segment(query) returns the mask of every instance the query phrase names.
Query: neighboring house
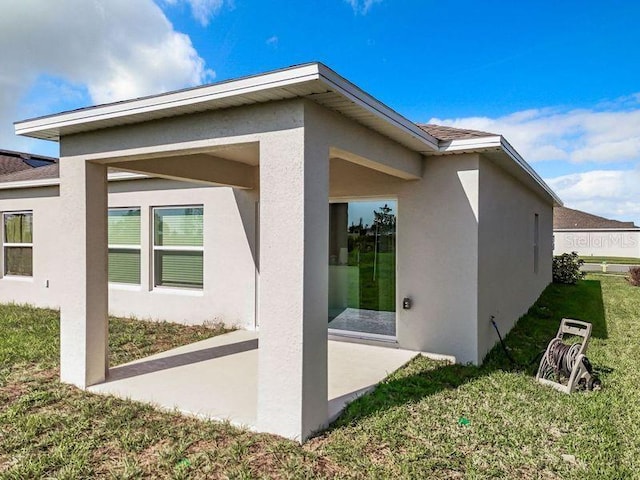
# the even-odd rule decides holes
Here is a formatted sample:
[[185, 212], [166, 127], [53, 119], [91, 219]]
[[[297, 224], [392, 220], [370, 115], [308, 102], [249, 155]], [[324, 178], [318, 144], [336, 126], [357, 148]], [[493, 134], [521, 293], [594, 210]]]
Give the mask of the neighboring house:
[[50, 157], [0, 149], [0, 176], [9, 174], [14, 172], [29, 171], [37, 168], [54, 164], [57, 162], [57, 159]]
[[557, 206], [554, 210], [554, 255], [576, 251], [580, 256], [629, 257], [640, 258], [640, 228], [632, 222], [624, 222], [605, 218], [574, 209]]
[[[496, 134], [412, 123], [322, 64], [313, 63], [202, 87], [67, 112], [16, 123], [17, 134], [61, 142], [60, 176], [51, 169], [49, 178], [15, 179], [0, 184], [0, 207], [5, 228], [13, 232], [3, 258], [0, 301], [17, 301], [61, 308], [61, 380], [83, 387], [104, 381], [108, 371], [107, 312], [195, 323], [215, 319], [259, 332], [259, 359], [257, 429], [303, 439], [327, 423], [327, 337], [372, 342], [390, 347], [452, 355], [460, 362], [480, 363], [497, 340], [491, 321], [493, 317], [505, 334], [551, 281], [553, 206], [562, 202], [504, 138]], [[10, 262], [19, 273], [6, 275]]]

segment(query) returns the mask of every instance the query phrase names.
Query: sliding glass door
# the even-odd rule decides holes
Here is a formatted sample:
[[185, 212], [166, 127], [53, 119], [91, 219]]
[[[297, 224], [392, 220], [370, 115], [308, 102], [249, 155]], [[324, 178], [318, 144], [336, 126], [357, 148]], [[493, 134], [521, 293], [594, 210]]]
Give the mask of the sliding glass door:
[[353, 201], [330, 204], [329, 247], [329, 329], [337, 333], [341, 332], [366, 336], [374, 336], [395, 337], [396, 331], [395, 297], [396, 285], [396, 227], [397, 201], [392, 199]]

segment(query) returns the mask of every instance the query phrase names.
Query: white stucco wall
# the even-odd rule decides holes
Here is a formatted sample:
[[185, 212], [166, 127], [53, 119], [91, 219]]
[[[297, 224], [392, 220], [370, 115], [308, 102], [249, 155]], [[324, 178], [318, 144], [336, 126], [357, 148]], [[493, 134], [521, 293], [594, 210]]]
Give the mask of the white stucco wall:
[[[392, 175], [393, 170], [371, 162], [358, 164], [340, 159], [331, 159], [329, 198], [336, 200], [363, 198], [393, 198], [398, 200], [397, 237], [397, 279], [396, 283], [397, 343], [402, 348], [455, 356], [460, 362], [477, 361], [476, 342], [477, 308], [477, 255], [478, 155], [468, 154], [449, 157], [432, 157], [422, 160], [421, 178], [412, 180]], [[306, 108], [307, 115], [314, 114], [314, 130], [328, 137], [332, 146], [370, 159], [374, 157], [387, 164], [405, 166], [408, 170], [419, 157], [413, 152], [329, 110], [310, 104]], [[402, 310], [402, 298], [411, 297], [414, 304], [410, 310]]]
[[[257, 194], [251, 191], [237, 190], [225, 187], [202, 187], [174, 181], [157, 179], [110, 182], [109, 207], [135, 207], [141, 209], [141, 285], [109, 285], [109, 310], [112, 315], [166, 320], [189, 324], [197, 324], [207, 321], [221, 321], [227, 324], [252, 329], [255, 321], [255, 279], [256, 271], [254, 263]], [[36, 306], [58, 308], [65, 289], [67, 270], [64, 256], [60, 254], [65, 238], [65, 226], [63, 222], [58, 187], [49, 187], [14, 191], [0, 190], [0, 211], [32, 210], [34, 217], [33, 278], [0, 277], [0, 302], [30, 303]], [[204, 286], [202, 290], [178, 289], [154, 289], [151, 276], [152, 248], [152, 206], [204, 205]]]
[[[389, 197], [398, 199], [397, 240], [397, 273], [396, 292], [398, 345], [402, 348], [454, 356], [458, 362], [476, 362], [477, 288], [477, 248], [478, 168], [479, 156], [469, 154], [452, 157], [433, 157], [426, 159], [422, 180], [405, 181], [340, 160], [333, 160], [331, 166], [331, 196], [335, 199], [358, 197]], [[402, 310], [402, 300], [405, 296], [412, 299], [412, 309]]]
[[[544, 199], [525, 187], [485, 158], [480, 159], [480, 178], [478, 276], [478, 360], [479, 362], [499, 339], [489, 320], [493, 316], [503, 336], [511, 329], [520, 316], [524, 314], [551, 281], [553, 209], [549, 199]], [[534, 223], [535, 214], [539, 215], [539, 234], [538, 269], [534, 272]]]
[[[282, 150], [282, 162], [288, 160], [291, 135], [303, 127], [314, 133], [304, 149], [321, 148], [350, 159], [330, 159], [329, 199], [388, 197], [398, 200], [397, 269], [397, 341], [399, 347], [454, 356], [460, 362], [479, 362], [497, 338], [488, 321], [493, 314], [505, 334], [551, 279], [551, 205], [477, 153], [426, 158], [334, 112], [307, 101], [286, 101], [184, 116], [73, 136], [62, 141], [63, 161], [82, 161], [86, 158], [123, 162], [181, 151], [193, 154], [224, 143], [269, 142]], [[138, 287], [110, 286], [110, 313], [193, 323], [214, 320], [253, 329], [259, 297], [256, 232], [259, 189], [242, 190], [225, 187], [202, 187], [169, 180], [141, 180], [110, 183], [109, 205], [113, 207], [141, 207], [142, 217], [142, 284]], [[151, 250], [151, 206], [204, 204], [205, 220], [205, 274], [203, 291], [153, 290], [150, 274]], [[34, 209], [34, 276], [32, 281], [0, 279], [0, 302], [15, 301], [55, 307], [64, 284], [64, 259], [57, 255], [56, 245], [64, 241], [56, 188], [0, 192], [0, 210]], [[540, 213], [539, 272], [533, 275], [533, 213]], [[295, 197], [281, 185], [282, 202], [298, 202], [315, 184], [312, 176]], [[412, 309], [402, 310], [402, 298], [411, 297]], [[270, 239], [270, 255], [277, 254], [277, 240]], [[313, 290], [311, 278], [305, 272], [306, 292]], [[202, 174], [216, 174], [213, 162], [206, 173], [201, 165]], [[326, 272], [318, 277], [326, 291]], [[322, 161], [307, 151], [313, 163]], [[324, 249], [326, 238], [316, 244]], [[283, 302], [292, 293], [283, 292]], [[272, 289], [281, 288], [276, 279]], [[41, 238], [52, 239], [43, 245]]]
[[629, 229], [589, 230], [558, 230], [554, 231], [554, 255], [558, 255], [575, 251], [582, 256], [636, 257], [640, 259], [640, 229]]
[[325, 137], [305, 127], [277, 135], [261, 143], [260, 174], [260, 282], [259, 297], [260, 313], [258, 399], [258, 428], [263, 431], [276, 432], [287, 437], [304, 439], [327, 424], [328, 406], [327, 320], [328, 316], [328, 204], [329, 164], [328, 145]]
[[[59, 190], [57, 186], [16, 190], [0, 190], [0, 213], [27, 210], [33, 211], [33, 277], [4, 277], [4, 265], [0, 265], [0, 302], [4, 303], [8, 302], [27, 303], [42, 307], [58, 308], [63, 286], [61, 281], [64, 277], [64, 264], [59, 253], [63, 240], [62, 236], [53, 232], [60, 232], [61, 225], [59, 215]], [[0, 252], [0, 264], [4, 259], [4, 252]]]
[[[61, 136], [62, 197], [56, 189], [0, 190], [0, 211], [34, 210], [34, 275], [32, 280], [0, 279], [0, 301], [16, 301], [54, 307], [61, 305], [61, 379], [82, 387], [103, 381], [108, 367], [106, 285], [106, 199], [110, 207], [140, 207], [142, 227], [142, 278], [140, 286], [111, 285], [108, 289], [110, 314], [196, 323], [214, 319], [251, 330], [260, 316], [257, 429], [303, 440], [328, 422], [327, 378], [328, 266], [328, 204], [331, 199], [390, 198], [398, 200], [396, 281], [397, 347], [454, 356], [458, 362], [479, 362], [495, 340], [488, 328], [488, 317], [494, 314], [505, 334], [550, 280], [552, 206], [477, 153], [427, 157], [305, 98], [181, 115], [139, 123]], [[204, 290], [154, 289], [152, 278], [152, 210], [154, 206], [204, 205]], [[106, 193], [106, 166], [137, 172], [148, 172], [170, 179], [111, 182]], [[540, 213], [540, 264], [538, 273], [532, 273], [532, 215]], [[247, 190], [180, 183], [177, 179], [233, 185]], [[412, 299], [411, 309], [401, 309], [404, 296]], [[234, 148], [236, 154], [224, 156], [224, 149]]]
[[478, 155], [461, 155], [454, 157], [436, 157], [426, 159], [423, 180], [406, 184], [399, 195], [398, 210], [398, 305], [402, 306], [402, 297], [409, 296], [413, 304], [410, 310], [398, 309], [398, 340], [401, 346], [412, 349], [455, 356], [458, 362], [475, 362], [477, 357], [476, 346], [476, 324], [478, 287], [477, 280], [478, 252], [477, 221], [478, 187]]
[[[488, 159], [478, 155], [467, 154], [454, 156], [426, 158], [423, 180], [404, 181], [339, 160], [333, 160], [331, 166], [331, 197], [337, 199], [355, 197], [390, 197], [398, 199], [397, 309], [397, 333], [399, 347], [456, 356], [457, 361], [479, 363], [498, 339], [489, 319], [493, 314], [502, 333], [506, 334], [535, 301], [551, 279], [552, 237], [552, 212], [551, 199], [541, 197], [504, 172]], [[538, 272], [533, 272], [534, 213], [539, 215]], [[401, 301], [404, 296], [412, 297], [413, 305], [410, 310], [402, 310]]]

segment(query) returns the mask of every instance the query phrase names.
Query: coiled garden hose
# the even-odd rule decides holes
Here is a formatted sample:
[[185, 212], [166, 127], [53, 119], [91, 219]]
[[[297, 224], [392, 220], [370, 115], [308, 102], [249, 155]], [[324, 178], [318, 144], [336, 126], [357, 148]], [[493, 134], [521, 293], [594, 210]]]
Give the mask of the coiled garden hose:
[[[581, 343], [567, 344], [558, 338], [554, 338], [550, 342], [541, 363], [540, 374], [542, 378], [557, 380], [561, 377], [569, 378], [578, 360]], [[589, 381], [584, 381], [579, 385], [589, 390], [596, 390], [601, 388], [601, 382], [599, 378], [593, 374], [593, 368], [587, 357], [583, 356], [581, 360], [583, 366], [589, 374]]]

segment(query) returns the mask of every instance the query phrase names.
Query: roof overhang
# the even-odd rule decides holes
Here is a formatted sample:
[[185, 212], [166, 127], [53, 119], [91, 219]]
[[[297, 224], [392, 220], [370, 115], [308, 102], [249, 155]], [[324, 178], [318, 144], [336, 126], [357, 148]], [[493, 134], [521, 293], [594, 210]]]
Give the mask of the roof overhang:
[[[25, 180], [4, 182], [0, 182], [0, 190], [15, 190], [27, 188], [38, 188], [52, 186], [60, 186], [60, 180], [58, 176], [53, 178], [49, 178]], [[107, 176], [108, 181], [113, 181], [136, 180], [153, 178], [148, 175], [128, 172], [109, 172]]]
[[532, 187], [533, 189], [545, 194], [552, 198], [555, 206], [564, 206], [563, 202], [557, 195], [504, 137], [499, 135], [467, 139], [454, 140], [445, 142], [440, 142], [440, 147], [436, 155], [463, 153], [483, 153], [515, 177]]
[[0, 190], [14, 190], [28, 188], [37, 188], [51, 186], [56, 186], [60, 184], [59, 178], [46, 178], [44, 179], [36, 179], [15, 181], [3, 182], [0, 183]]
[[499, 163], [518, 178], [549, 195], [556, 205], [563, 205], [562, 201], [502, 136], [491, 136], [442, 142], [321, 63], [316, 62], [273, 71], [261, 74], [173, 92], [79, 109], [17, 122], [14, 124], [16, 134], [40, 139], [58, 141], [63, 136], [118, 126], [128, 125], [185, 114], [229, 108], [252, 104], [296, 98], [306, 98], [334, 110], [422, 155], [437, 155], [468, 152], [500, 152]]
[[40, 139], [58, 141], [63, 136], [100, 129], [143, 122], [173, 116], [240, 106], [244, 105], [295, 98], [306, 98], [337, 111], [415, 151], [432, 152], [438, 149], [438, 140], [321, 63], [311, 63], [266, 73], [168, 93], [85, 108], [17, 122], [14, 124], [16, 134]]

